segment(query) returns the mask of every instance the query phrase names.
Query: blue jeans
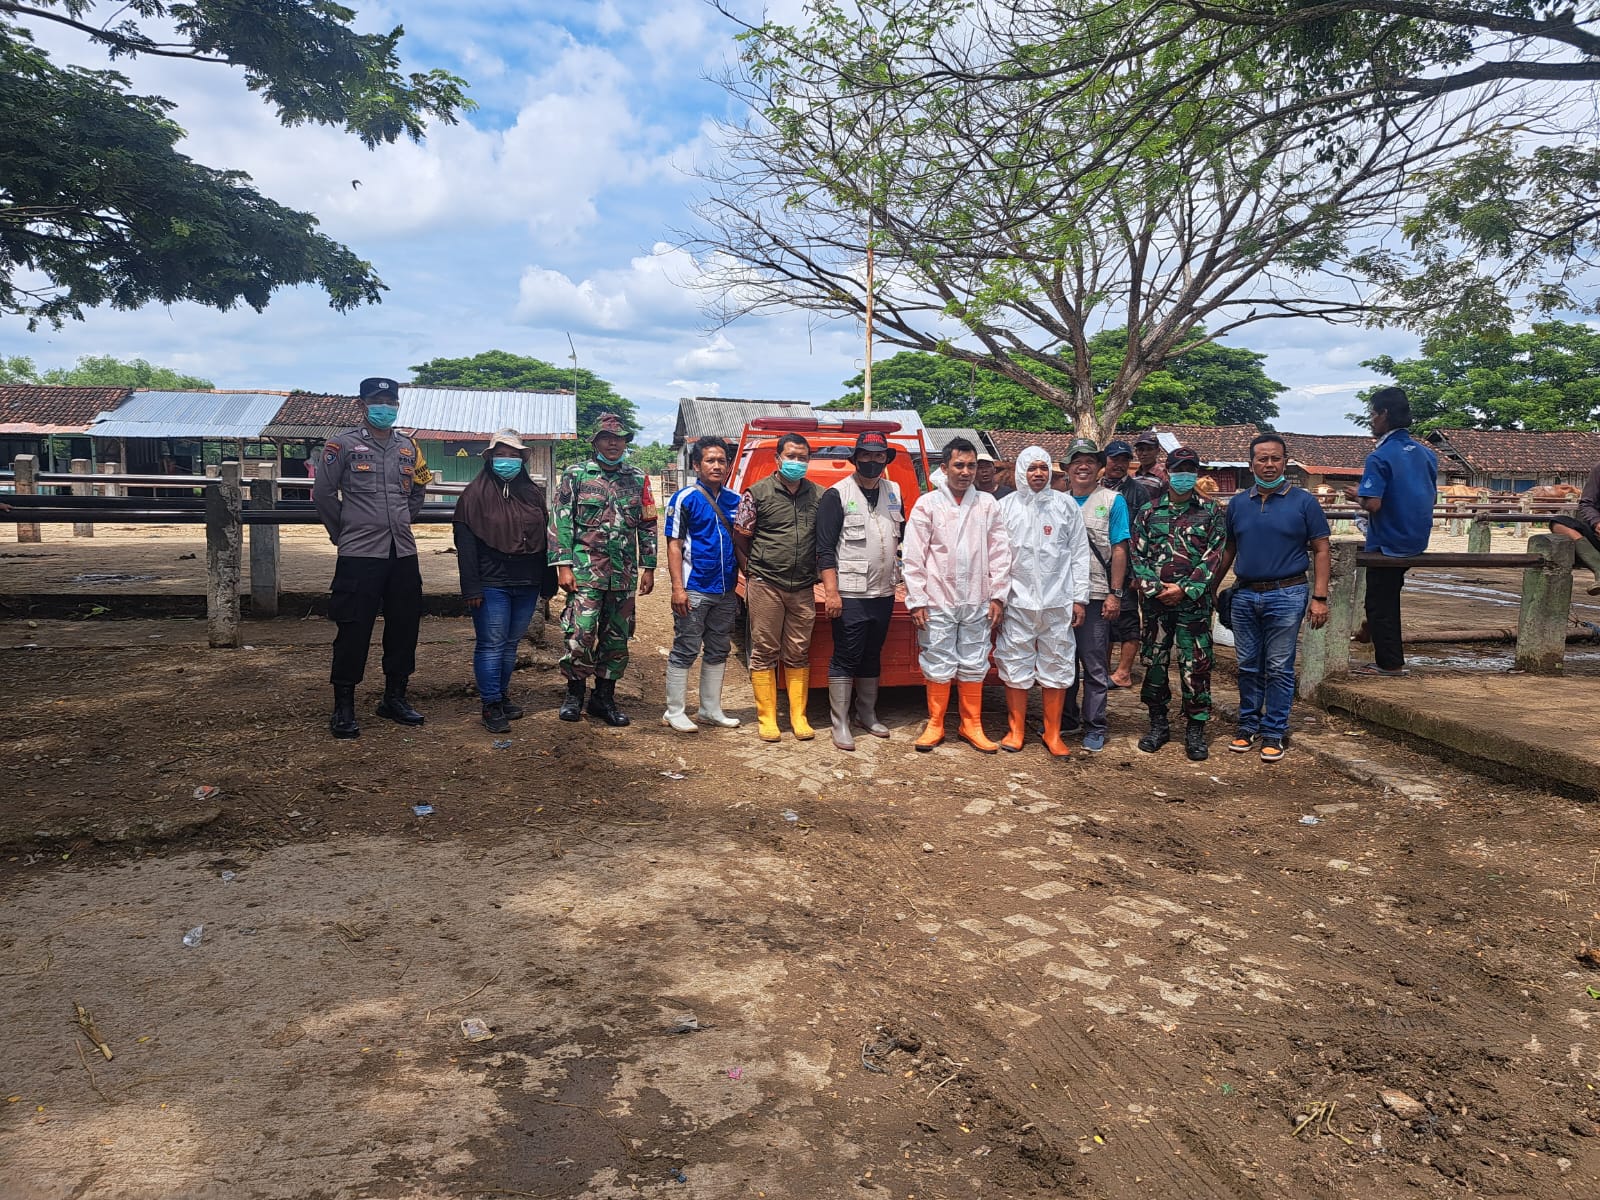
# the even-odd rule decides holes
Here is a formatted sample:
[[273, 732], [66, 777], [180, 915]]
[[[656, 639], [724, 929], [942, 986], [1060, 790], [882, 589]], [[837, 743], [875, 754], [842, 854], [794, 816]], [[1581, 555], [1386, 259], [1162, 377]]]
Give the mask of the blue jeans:
[[484, 587], [482, 603], [471, 610], [476, 635], [473, 662], [476, 684], [483, 704], [506, 699], [516, 660], [518, 645], [528, 629], [539, 599], [538, 589], [534, 585], [507, 588]]
[[1287, 735], [1289, 716], [1295, 690], [1295, 666], [1299, 630], [1309, 603], [1309, 586], [1301, 585], [1268, 592], [1255, 592], [1242, 587], [1233, 594], [1232, 619], [1240, 699], [1240, 731], [1280, 739]]

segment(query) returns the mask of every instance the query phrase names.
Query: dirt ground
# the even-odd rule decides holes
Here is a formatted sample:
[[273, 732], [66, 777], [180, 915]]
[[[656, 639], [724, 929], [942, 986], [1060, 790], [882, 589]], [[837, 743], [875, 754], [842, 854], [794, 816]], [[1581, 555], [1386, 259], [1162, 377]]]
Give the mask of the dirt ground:
[[[657, 724], [671, 614], [662, 596], [647, 599], [622, 700], [636, 718], [629, 730], [559, 723], [552, 652], [533, 648], [517, 682], [529, 712], [500, 749], [476, 721], [466, 620], [428, 618], [415, 697], [430, 719], [416, 731], [372, 719], [367, 687], [359, 742], [325, 735], [327, 623], [288, 619], [247, 625], [247, 651], [208, 652], [198, 621], [0, 621], [7, 698], [0, 864], [0, 1000], [9, 1042], [0, 1082], [0, 1193], [55, 1198], [836, 1197], [1180, 1197], [1595, 1196], [1600, 1181], [1600, 972], [1577, 956], [1600, 938], [1600, 812], [1522, 781], [1500, 782], [1302, 708], [1290, 757], [1272, 768], [1217, 746], [1209, 762], [1137, 754], [1134, 697], [1117, 692], [1107, 752], [1056, 764], [1035, 741], [1022, 754], [983, 757], [955, 743], [918, 756], [919, 694], [885, 697], [894, 737], [843, 755], [823, 742], [760, 744], [750, 728], [677, 737]], [[745, 676], [733, 669], [730, 711], [753, 717]], [[89, 1012], [109, 1062], [74, 1023], [74, 1003]], [[494, 1038], [466, 1041], [467, 1018], [484, 1021]]]

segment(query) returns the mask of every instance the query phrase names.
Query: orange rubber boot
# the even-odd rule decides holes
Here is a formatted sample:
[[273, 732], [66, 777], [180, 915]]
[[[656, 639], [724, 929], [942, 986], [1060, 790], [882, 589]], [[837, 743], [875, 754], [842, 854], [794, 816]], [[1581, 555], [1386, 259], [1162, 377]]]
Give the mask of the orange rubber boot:
[[925, 729], [913, 745], [918, 752], [929, 752], [945, 740], [944, 724], [949, 704], [951, 683], [947, 681], [943, 683], [927, 682], [926, 687], [927, 703], [929, 718]]
[[1070, 756], [1071, 750], [1061, 737], [1061, 719], [1064, 706], [1066, 689], [1042, 689], [1044, 725], [1042, 736], [1042, 740], [1053, 757], [1065, 758]]
[[1025, 689], [1012, 688], [1007, 686], [1006, 695], [1008, 718], [1008, 732], [1004, 739], [999, 743], [1000, 747], [1008, 752], [1021, 752], [1025, 741], [1025, 719], [1029, 691]]
[[957, 685], [960, 717], [958, 728], [958, 736], [983, 754], [997, 753], [998, 745], [987, 738], [983, 730], [981, 719], [982, 693], [982, 681], [959, 681]]

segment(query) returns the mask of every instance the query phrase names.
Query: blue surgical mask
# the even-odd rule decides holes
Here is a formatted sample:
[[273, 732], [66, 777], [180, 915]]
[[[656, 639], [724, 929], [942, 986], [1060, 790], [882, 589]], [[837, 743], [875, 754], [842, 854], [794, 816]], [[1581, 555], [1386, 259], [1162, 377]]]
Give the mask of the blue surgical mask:
[[384, 430], [391, 429], [395, 424], [398, 414], [398, 405], [382, 403], [369, 403], [366, 407], [367, 422], [370, 427]]
[[613, 457], [596, 450], [595, 455], [596, 459], [603, 465], [609, 467], [615, 467], [620, 465], [627, 457], [627, 450], [622, 451]]
[[490, 461], [490, 466], [495, 475], [501, 479], [509, 481], [519, 473], [522, 467], [521, 459], [516, 458], [496, 457]]
[[788, 482], [796, 482], [804, 479], [807, 473], [808, 465], [806, 461], [787, 459], [780, 461], [778, 469], [781, 477]]
[[1258, 476], [1253, 476], [1256, 486], [1263, 491], [1271, 491], [1275, 490], [1284, 483], [1286, 476], [1281, 476], [1276, 479], [1269, 482], [1262, 479]]
[[1172, 490], [1177, 493], [1184, 494], [1192, 492], [1197, 485], [1198, 477], [1197, 472], [1174, 472], [1169, 475], [1169, 482]]

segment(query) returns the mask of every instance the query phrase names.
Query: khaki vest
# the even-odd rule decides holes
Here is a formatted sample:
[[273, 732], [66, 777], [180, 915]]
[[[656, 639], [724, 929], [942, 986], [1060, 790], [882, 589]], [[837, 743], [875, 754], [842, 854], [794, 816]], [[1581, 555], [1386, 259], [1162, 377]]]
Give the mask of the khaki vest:
[[755, 535], [749, 550], [748, 573], [782, 591], [795, 592], [811, 588], [817, 582], [815, 517], [822, 490], [809, 479], [803, 480], [797, 492], [791, 495], [782, 485], [781, 477], [776, 471], [748, 488], [756, 511]]
[[1097, 487], [1079, 508], [1090, 540], [1090, 600], [1104, 599], [1108, 595], [1110, 587], [1108, 569], [1111, 559], [1110, 533], [1111, 509], [1119, 493], [1104, 487]]
[[876, 507], [868, 503], [852, 474], [832, 486], [839, 493], [843, 511], [843, 524], [836, 549], [839, 593], [843, 596], [858, 598], [876, 598], [893, 595], [898, 575], [897, 556], [904, 516], [900, 495], [895, 483], [880, 478]]

